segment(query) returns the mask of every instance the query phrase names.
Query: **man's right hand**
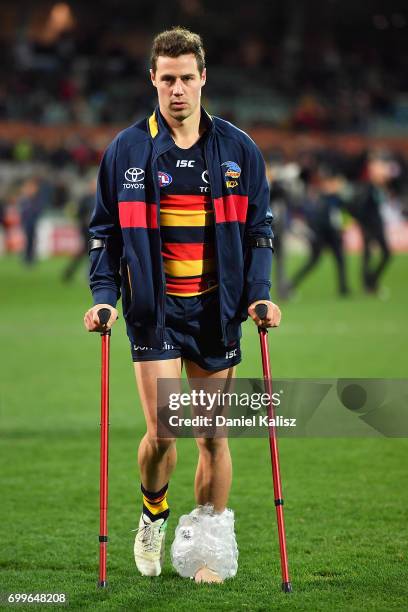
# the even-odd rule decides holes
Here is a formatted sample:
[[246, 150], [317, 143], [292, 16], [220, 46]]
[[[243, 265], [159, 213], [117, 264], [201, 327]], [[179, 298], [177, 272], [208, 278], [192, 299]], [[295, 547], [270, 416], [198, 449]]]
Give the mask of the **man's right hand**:
[[[90, 332], [98, 332], [110, 329], [117, 319], [118, 317], [118, 313], [117, 309], [108, 304], [97, 304], [91, 308], [85, 313], [84, 318], [84, 324], [86, 329]], [[98, 311], [104, 308], [109, 309], [111, 313], [109, 320], [106, 326], [101, 326], [98, 315]]]

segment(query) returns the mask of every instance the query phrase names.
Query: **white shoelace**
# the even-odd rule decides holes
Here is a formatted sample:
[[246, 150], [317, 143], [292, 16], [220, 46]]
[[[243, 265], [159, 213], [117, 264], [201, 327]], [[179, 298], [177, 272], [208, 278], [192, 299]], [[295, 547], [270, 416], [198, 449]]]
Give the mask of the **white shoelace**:
[[157, 527], [152, 524], [145, 523], [141, 528], [137, 529], [137, 537], [141, 541], [144, 552], [159, 552], [161, 547], [160, 534], [160, 530], [161, 526]]

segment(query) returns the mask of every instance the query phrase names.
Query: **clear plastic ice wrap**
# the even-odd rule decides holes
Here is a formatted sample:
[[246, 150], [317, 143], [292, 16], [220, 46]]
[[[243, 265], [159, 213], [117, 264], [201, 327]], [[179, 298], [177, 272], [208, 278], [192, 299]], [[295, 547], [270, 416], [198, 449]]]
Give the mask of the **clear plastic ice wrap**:
[[227, 509], [220, 513], [215, 512], [212, 505], [206, 505], [195, 508], [190, 514], [181, 516], [175, 534], [175, 539], [171, 548], [171, 557], [174, 568], [183, 577], [193, 577], [200, 568], [206, 566], [217, 573], [223, 579], [235, 577], [238, 566], [238, 551], [234, 529], [234, 514], [232, 510]]

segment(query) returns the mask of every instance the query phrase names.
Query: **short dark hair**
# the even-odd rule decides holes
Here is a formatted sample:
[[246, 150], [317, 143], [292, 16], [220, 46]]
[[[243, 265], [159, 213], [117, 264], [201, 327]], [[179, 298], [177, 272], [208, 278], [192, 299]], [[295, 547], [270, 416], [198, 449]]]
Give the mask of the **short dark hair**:
[[151, 66], [154, 74], [156, 72], [157, 66], [157, 60], [159, 56], [165, 56], [175, 58], [185, 54], [193, 54], [196, 58], [199, 73], [201, 75], [205, 67], [205, 53], [202, 39], [199, 35], [177, 25], [170, 30], [163, 31], [154, 38], [151, 53]]

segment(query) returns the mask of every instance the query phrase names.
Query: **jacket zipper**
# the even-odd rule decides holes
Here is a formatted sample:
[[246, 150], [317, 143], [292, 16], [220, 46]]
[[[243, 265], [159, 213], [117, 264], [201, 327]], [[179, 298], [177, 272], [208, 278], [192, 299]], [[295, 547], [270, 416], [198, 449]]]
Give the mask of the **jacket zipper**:
[[225, 342], [224, 333], [224, 329], [222, 319], [222, 296], [220, 278], [220, 266], [219, 264], [220, 260], [218, 248], [217, 231], [217, 226], [216, 211], [214, 203], [212, 186], [213, 184], [211, 177], [210, 167], [208, 163], [207, 151], [208, 143], [208, 139], [205, 144], [204, 151], [204, 156], [205, 162], [207, 169], [210, 188], [211, 194], [211, 201], [214, 214], [214, 232], [215, 250], [216, 258], [217, 276], [218, 284], [219, 306], [220, 321], [222, 330], [223, 340]]
[[158, 175], [154, 176], [154, 172], [153, 167], [155, 164], [157, 167], [157, 162], [158, 158], [170, 149], [172, 145], [163, 150], [152, 160], [152, 164], [153, 182], [156, 188], [158, 197], [157, 200], [157, 221], [160, 243], [160, 260], [162, 279], [162, 286], [161, 305], [162, 313], [161, 330], [161, 335], [160, 339], [163, 345], [165, 340], [165, 306], [166, 286], [166, 282], [163, 263], [162, 252], [162, 241], [160, 229], [160, 186], [158, 186]]
[[131, 304], [133, 301], [133, 294], [131, 278], [129, 266], [127, 263], [128, 282], [129, 282], [130, 296]]

